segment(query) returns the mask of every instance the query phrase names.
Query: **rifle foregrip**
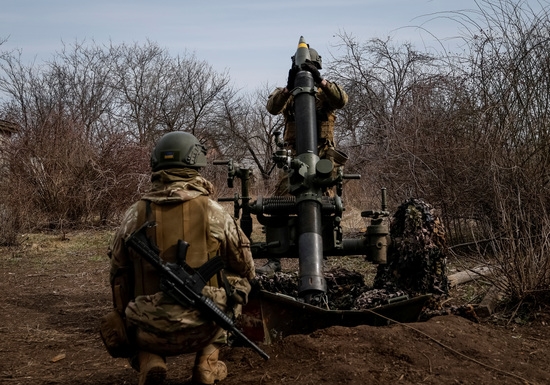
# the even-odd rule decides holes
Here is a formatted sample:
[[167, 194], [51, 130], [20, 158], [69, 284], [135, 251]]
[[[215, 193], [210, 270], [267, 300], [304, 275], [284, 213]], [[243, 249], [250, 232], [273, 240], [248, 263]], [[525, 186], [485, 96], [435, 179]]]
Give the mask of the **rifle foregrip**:
[[216, 321], [219, 325], [225, 329], [231, 329], [235, 328], [233, 321], [229, 317], [209, 298], [203, 296], [202, 299], [204, 306], [211, 312], [215, 313], [214, 317]]

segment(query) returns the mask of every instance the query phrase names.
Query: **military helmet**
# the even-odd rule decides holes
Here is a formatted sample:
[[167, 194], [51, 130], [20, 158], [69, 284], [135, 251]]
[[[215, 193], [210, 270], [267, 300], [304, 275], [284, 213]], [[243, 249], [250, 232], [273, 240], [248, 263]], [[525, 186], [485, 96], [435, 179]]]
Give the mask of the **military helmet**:
[[199, 168], [207, 166], [206, 153], [206, 149], [198, 140], [195, 136], [189, 133], [180, 131], [175, 131], [165, 134], [160, 138], [152, 152], [151, 157], [151, 165], [152, 171], [156, 171], [164, 169], [175, 168]]
[[311, 48], [309, 48], [309, 52], [311, 60], [315, 65], [318, 69], [322, 69], [322, 58], [315, 49]]

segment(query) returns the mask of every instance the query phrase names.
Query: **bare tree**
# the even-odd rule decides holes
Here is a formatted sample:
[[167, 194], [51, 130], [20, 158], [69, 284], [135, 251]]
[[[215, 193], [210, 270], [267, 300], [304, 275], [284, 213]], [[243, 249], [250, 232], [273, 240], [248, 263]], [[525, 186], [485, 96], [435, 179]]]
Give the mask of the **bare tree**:
[[187, 58], [178, 58], [174, 70], [175, 83], [172, 97], [185, 104], [186, 113], [180, 123], [180, 129], [183, 129], [199, 137], [216, 135], [219, 129], [210, 123], [216, 120], [219, 115], [224, 113], [226, 101], [234, 98], [236, 93], [230, 86], [230, 76], [226, 73], [217, 74], [210, 65], [203, 61], [198, 61], [193, 57]]
[[235, 93], [228, 86], [230, 79], [226, 74], [218, 75], [206, 63], [197, 61], [194, 57], [173, 58], [155, 44], [149, 42], [145, 45], [100, 47], [94, 43], [77, 42], [66, 46], [49, 61], [40, 66], [22, 64], [20, 55], [6, 52], [0, 59], [0, 91], [4, 97], [0, 108], [4, 117], [21, 127], [6, 145], [4, 152], [8, 172], [1, 175], [13, 185], [15, 179], [21, 189], [32, 192], [32, 198], [24, 205], [10, 197], [9, 187], [2, 191], [4, 199], [31, 212], [35, 212], [33, 225], [76, 225], [83, 223], [107, 222], [116, 218], [143, 187], [149, 170], [148, 163], [152, 143], [166, 131], [181, 130], [193, 132], [204, 142], [217, 138], [220, 128], [213, 124], [226, 112], [226, 103], [230, 105]]
[[172, 85], [171, 73], [172, 61], [169, 55], [156, 44], [149, 42], [143, 46], [136, 44], [129, 46], [123, 44], [117, 47], [110, 46], [111, 58], [114, 68], [115, 81], [112, 85], [116, 93], [115, 115], [119, 126], [126, 134], [133, 136], [138, 143], [145, 145], [152, 143], [157, 133], [165, 130], [163, 124], [162, 107], [170, 97]]
[[439, 58], [418, 52], [409, 44], [397, 45], [389, 40], [372, 39], [363, 45], [350, 36], [343, 33], [341, 47], [345, 49], [345, 54], [333, 62], [330, 69], [333, 77], [344, 86], [350, 97], [350, 102], [338, 116], [337, 145], [351, 156], [347, 168], [366, 175], [366, 180], [362, 185], [365, 189], [361, 195], [378, 194], [379, 187], [387, 187], [395, 204], [409, 197], [422, 197], [438, 202], [444, 198], [436, 194], [438, 187], [445, 183], [441, 171], [449, 166], [448, 161], [452, 142], [447, 141], [453, 129], [460, 125], [468, 99], [464, 92], [464, 80], [447, 70]]
[[62, 49], [49, 64], [48, 72], [59, 99], [70, 119], [81, 124], [84, 130], [84, 137], [89, 141], [101, 141], [105, 136], [105, 126], [109, 120], [108, 116], [112, 114], [115, 90], [112, 86], [113, 82], [113, 69], [109, 52], [95, 44], [87, 45], [83, 42], [76, 42], [70, 46], [64, 45]]
[[269, 178], [273, 175], [274, 167], [272, 156], [275, 149], [274, 136], [275, 131], [282, 131], [282, 117], [269, 114], [265, 107], [268, 93], [267, 85], [263, 88], [259, 88], [252, 94], [243, 96], [238, 99], [226, 99], [224, 112], [217, 123], [224, 133], [221, 137], [224, 143], [223, 150], [224, 155], [233, 158], [244, 166], [254, 168], [263, 184], [264, 188], [268, 189], [271, 182]]

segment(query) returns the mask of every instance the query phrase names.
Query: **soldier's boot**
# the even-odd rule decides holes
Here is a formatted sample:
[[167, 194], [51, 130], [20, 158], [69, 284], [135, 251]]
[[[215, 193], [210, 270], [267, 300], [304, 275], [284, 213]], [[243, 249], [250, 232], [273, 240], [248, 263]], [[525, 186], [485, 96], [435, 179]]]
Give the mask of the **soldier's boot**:
[[213, 384], [218, 381], [221, 381], [227, 377], [227, 368], [224, 362], [218, 360], [219, 352], [219, 346], [214, 344], [210, 344], [203, 349], [197, 352], [193, 369], [192, 380], [194, 384], [206, 384], [208, 385]]
[[143, 351], [140, 351], [137, 356], [139, 365], [139, 385], [159, 385], [163, 383], [166, 377], [167, 367], [164, 358], [158, 355]]
[[264, 275], [269, 276], [273, 275], [276, 272], [280, 272], [281, 270], [281, 264], [279, 259], [269, 259], [267, 263], [263, 266], [256, 269], [256, 273], [260, 275]]

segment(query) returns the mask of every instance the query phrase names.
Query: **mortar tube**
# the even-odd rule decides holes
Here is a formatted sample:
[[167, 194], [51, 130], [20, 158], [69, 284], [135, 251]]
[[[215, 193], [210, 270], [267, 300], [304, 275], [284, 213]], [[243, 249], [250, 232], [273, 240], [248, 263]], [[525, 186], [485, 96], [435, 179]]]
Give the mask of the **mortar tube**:
[[319, 204], [313, 200], [307, 200], [299, 203], [298, 208], [298, 242], [299, 264], [299, 283], [298, 292], [300, 297], [307, 299], [313, 296], [326, 293], [327, 287], [323, 272], [323, 242], [321, 232], [321, 212], [319, 208]]
[[[318, 155], [318, 148], [316, 112], [314, 83], [312, 75], [306, 71], [299, 71], [295, 79], [294, 105], [295, 109], [296, 140], [295, 144], [296, 150], [299, 159], [301, 154], [313, 154]], [[315, 164], [307, 164], [312, 168], [314, 173]]]
[[315, 89], [312, 75], [306, 71], [299, 71], [295, 80], [294, 100], [296, 132], [296, 148], [297, 158], [308, 166], [303, 183], [306, 188], [301, 190], [297, 197], [297, 235], [299, 258], [299, 285], [298, 292], [300, 297], [304, 298], [307, 302], [314, 296], [326, 293], [327, 287], [323, 272], [323, 246], [321, 222], [321, 205], [320, 198], [322, 194], [320, 187], [314, 185], [315, 171], [315, 165], [319, 159], [318, 154], [317, 127], [315, 103]]

